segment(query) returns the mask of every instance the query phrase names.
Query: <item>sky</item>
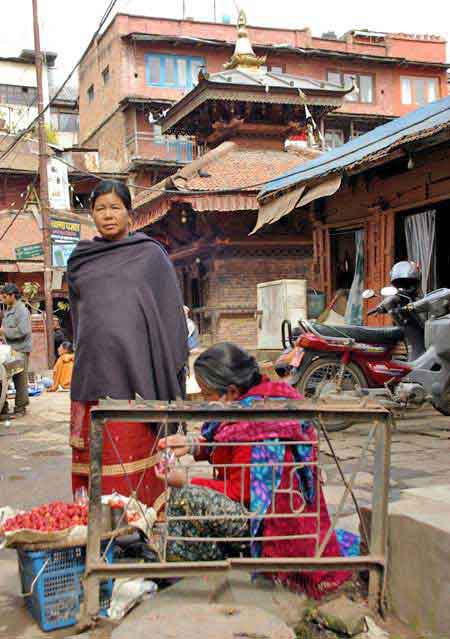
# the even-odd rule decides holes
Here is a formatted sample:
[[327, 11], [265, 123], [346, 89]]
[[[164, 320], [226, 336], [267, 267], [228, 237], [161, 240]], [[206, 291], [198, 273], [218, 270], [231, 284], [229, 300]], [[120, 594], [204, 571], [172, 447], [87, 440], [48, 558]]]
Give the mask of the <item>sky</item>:
[[[181, 18], [184, 6], [187, 15], [199, 20], [214, 20], [214, 6], [218, 22], [227, 15], [234, 23], [238, 8], [244, 8], [250, 25], [298, 28], [309, 27], [315, 36], [331, 29], [341, 36], [346, 30], [365, 28], [376, 31], [439, 34], [450, 40], [450, 2], [446, 0], [429, 0], [425, 3], [421, 0], [324, 0], [320, 1], [278, 0], [118, 0], [117, 10], [142, 15]], [[93, 34], [110, 0], [39, 0], [42, 49], [58, 52], [58, 76], [61, 81], [79, 58]], [[33, 48], [31, 0], [8, 0], [8, 8], [3, 8], [0, 24], [0, 55], [14, 55], [24, 48]], [[450, 61], [450, 48], [447, 48]]]

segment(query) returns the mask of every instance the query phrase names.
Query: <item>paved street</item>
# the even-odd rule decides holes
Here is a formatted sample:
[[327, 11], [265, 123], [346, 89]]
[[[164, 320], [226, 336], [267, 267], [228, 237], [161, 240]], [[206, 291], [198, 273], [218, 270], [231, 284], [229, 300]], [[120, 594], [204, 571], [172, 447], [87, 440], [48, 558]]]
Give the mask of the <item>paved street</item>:
[[[26, 508], [56, 499], [71, 500], [70, 483], [70, 449], [68, 445], [68, 424], [69, 402], [68, 394], [55, 394], [33, 399], [29, 416], [24, 420], [12, 422], [10, 428], [0, 424], [0, 505], [20, 506]], [[393, 438], [392, 463], [391, 500], [397, 500], [403, 489], [450, 483], [450, 467], [448, 462], [450, 450], [450, 420], [429, 410], [420, 414], [420, 418], [404, 420], [399, 423]], [[20, 597], [15, 551], [0, 551], [0, 639], [36, 639], [44, 636], [25, 611]], [[333, 435], [332, 440], [345, 472], [351, 474], [358, 462], [359, 454], [367, 432], [367, 426], [355, 426], [351, 430]], [[335, 508], [343, 492], [334, 462], [328, 453], [325, 441], [322, 446], [323, 464], [326, 476], [326, 491], [331, 510]], [[372, 479], [371, 470], [371, 454], [356, 483], [356, 496], [362, 505], [369, 505]], [[355, 527], [352, 503], [348, 502], [345, 512], [348, 516], [344, 522], [347, 527]], [[73, 634], [67, 631], [53, 634], [56, 638]]]

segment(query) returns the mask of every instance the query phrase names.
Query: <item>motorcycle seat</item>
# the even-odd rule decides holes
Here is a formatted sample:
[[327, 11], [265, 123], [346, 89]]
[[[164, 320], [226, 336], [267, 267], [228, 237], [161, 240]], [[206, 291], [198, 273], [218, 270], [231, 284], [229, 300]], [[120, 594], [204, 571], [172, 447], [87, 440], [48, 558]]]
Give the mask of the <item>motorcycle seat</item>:
[[339, 338], [346, 337], [354, 339], [358, 342], [370, 344], [394, 345], [404, 339], [404, 333], [402, 329], [397, 327], [379, 328], [374, 328], [350, 325], [327, 325], [316, 323], [312, 323], [315, 330], [321, 335], [325, 337], [330, 337]]

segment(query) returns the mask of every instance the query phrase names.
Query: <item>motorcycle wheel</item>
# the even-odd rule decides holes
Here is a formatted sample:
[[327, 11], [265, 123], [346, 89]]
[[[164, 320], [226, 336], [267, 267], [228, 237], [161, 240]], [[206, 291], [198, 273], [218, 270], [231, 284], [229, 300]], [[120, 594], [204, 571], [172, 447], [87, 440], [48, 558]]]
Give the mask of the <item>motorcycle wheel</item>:
[[[321, 394], [325, 395], [330, 393], [330, 387], [335, 379], [341, 366], [340, 362], [333, 358], [320, 357], [309, 364], [301, 373], [300, 378], [296, 386], [297, 390], [307, 398], [319, 398]], [[342, 392], [350, 392], [357, 387], [367, 387], [368, 383], [362, 370], [354, 363], [345, 364]], [[324, 419], [324, 424], [328, 432], [335, 432], [344, 430], [352, 426], [354, 422], [351, 418], [343, 417], [328, 417]]]
[[442, 401], [440, 405], [432, 401], [431, 403], [434, 408], [440, 413], [445, 416], [450, 416], [450, 391], [448, 390], [444, 392], [445, 401]]

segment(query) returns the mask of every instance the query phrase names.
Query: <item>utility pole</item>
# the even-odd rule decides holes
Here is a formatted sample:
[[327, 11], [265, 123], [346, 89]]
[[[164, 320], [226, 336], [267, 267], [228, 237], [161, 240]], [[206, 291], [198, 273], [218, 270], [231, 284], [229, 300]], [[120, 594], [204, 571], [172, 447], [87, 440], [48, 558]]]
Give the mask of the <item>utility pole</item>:
[[38, 112], [40, 116], [38, 122], [39, 146], [39, 170], [40, 192], [40, 205], [42, 220], [44, 271], [44, 285], [46, 320], [47, 352], [49, 369], [53, 367], [55, 357], [54, 342], [53, 308], [52, 287], [52, 262], [50, 216], [50, 210], [48, 188], [48, 149], [44, 115], [43, 80], [43, 54], [41, 50], [39, 26], [38, 5], [38, 0], [32, 0], [35, 54], [35, 61], [37, 81]]

